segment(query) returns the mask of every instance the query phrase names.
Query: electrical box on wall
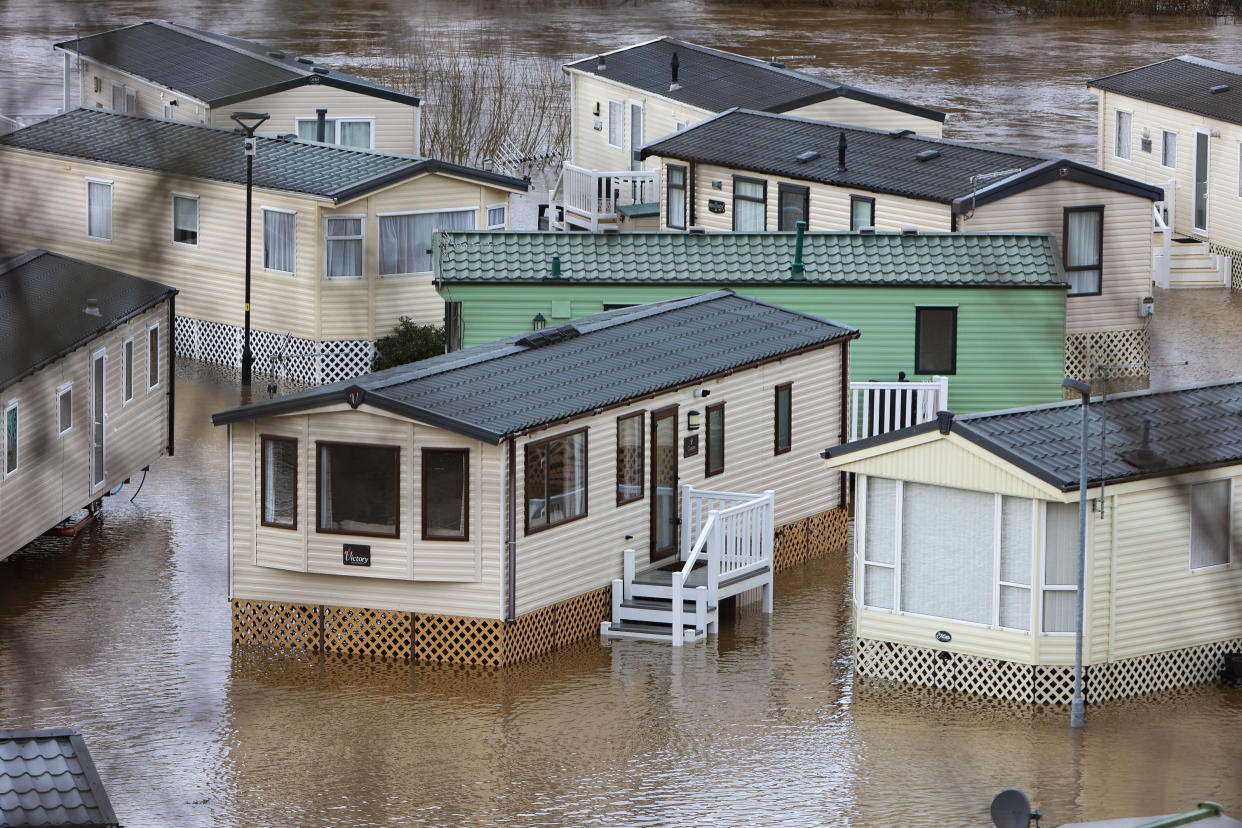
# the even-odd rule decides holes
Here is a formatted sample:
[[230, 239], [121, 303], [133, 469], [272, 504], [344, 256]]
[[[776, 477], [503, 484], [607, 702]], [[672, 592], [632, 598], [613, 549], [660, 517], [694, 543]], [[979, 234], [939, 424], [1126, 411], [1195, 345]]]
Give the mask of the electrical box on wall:
[[1154, 297], [1146, 296], [1139, 299], [1139, 316], [1142, 318], [1152, 317], [1154, 314]]
[[596, 119], [593, 123], [593, 131], [602, 131], [603, 127], [602, 120]]

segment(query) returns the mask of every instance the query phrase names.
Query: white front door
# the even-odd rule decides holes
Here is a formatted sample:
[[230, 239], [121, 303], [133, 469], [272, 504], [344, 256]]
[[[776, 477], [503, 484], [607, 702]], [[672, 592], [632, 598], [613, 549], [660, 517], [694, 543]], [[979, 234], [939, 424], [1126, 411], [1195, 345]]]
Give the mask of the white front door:
[[105, 393], [106, 377], [106, 351], [101, 349], [92, 355], [91, 385], [90, 406], [91, 410], [90, 455], [90, 476], [92, 493], [104, 484], [106, 477], [105, 452], [106, 397]]
[[1210, 136], [1206, 130], [1196, 128], [1191, 190], [1192, 208], [1192, 227], [1195, 232], [1206, 236], [1208, 223], [1209, 152]]
[[644, 143], [644, 110], [642, 102], [631, 100], [630, 105], [630, 171], [643, 170], [643, 164], [640, 158], [640, 151]]

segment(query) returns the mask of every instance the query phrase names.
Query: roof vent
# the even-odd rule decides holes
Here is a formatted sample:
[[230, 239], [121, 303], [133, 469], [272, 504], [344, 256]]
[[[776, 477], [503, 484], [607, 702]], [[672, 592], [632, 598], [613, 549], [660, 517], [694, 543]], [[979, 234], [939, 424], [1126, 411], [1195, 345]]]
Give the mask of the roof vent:
[[285, 52], [272, 50], [267, 52], [267, 55], [272, 58], [279, 59], [283, 60], [286, 56]]
[[1230, 90], [1232, 86], [1225, 84], [1214, 86], [1209, 90], [1211, 94], [1218, 94], [1226, 92]]
[[847, 170], [846, 164], [847, 142], [845, 131], [841, 131], [839, 135], [838, 148], [838, 172], [843, 172]]
[[517, 340], [516, 344], [530, 348], [539, 348], [578, 337], [581, 332], [575, 327], [568, 323], [556, 327], [533, 332]]
[[903, 227], [901, 230], [901, 235], [906, 236], [913, 236], [918, 235], [919, 231], [916, 227]]
[[950, 433], [955, 414], [947, 410], [941, 410], [936, 413], [937, 423], [938, 429], [940, 433], [946, 435]]
[[876, 231], [875, 226], [865, 226], [858, 229], [859, 235], [875, 235]]
[[814, 160], [820, 157], [820, 153], [817, 151], [811, 150], [802, 153], [795, 157], [798, 162], [805, 163]]
[[1144, 471], [1156, 471], [1167, 467], [1168, 463], [1156, 452], [1150, 448], [1150, 435], [1151, 421], [1145, 417], [1143, 422], [1142, 443], [1139, 448], [1122, 452], [1120, 454], [1121, 460]]
[[606, 56], [602, 54], [597, 57], [597, 63], [596, 72], [602, 72], [606, 71], [607, 67], [606, 60]]
[[909, 135], [915, 134], [914, 130], [906, 128], [902, 128], [889, 131], [890, 138], [900, 138]]
[[326, 67], [316, 66], [311, 70], [315, 73], [321, 75], [328, 75], [330, 70]]
[[88, 298], [85, 305], [84, 312], [87, 316], [99, 317], [102, 315], [96, 298]]
[[297, 62], [307, 65], [312, 65], [314, 61], [310, 58], [304, 57], [297, 57]]
[[669, 87], [669, 91], [676, 91], [682, 88], [678, 80], [679, 72], [679, 59], [678, 54], [674, 52], [671, 59], [671, 82]]
[[920, 162], [925, 162], [938, 157], [941, 155], [940, 151], [935, 149], [929, 149], [916, 154], [916, 160]]

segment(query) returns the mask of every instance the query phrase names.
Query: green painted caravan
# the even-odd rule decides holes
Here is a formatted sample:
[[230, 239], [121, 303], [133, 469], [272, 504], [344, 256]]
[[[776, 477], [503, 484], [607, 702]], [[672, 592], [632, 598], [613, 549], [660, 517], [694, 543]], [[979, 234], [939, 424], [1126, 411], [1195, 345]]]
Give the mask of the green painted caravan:
[[[912, 381], [947, 375], [951, 409], [964, 413], [1061, 401], [1066, 339], [1066, 282], [1054, 238], [1038, 234], [895, 234], [805, 233], [800, 246], [795, 233], [668, 234], [514, 233], [451, 232], [436, 235], [433, 255], [437, 287], [445, 301], [449, 340], [456, 347], [468, 347], [527, 333], [540, 324], [550, 327], [614, 308], [688, 296], [719, 288], [859, 329], [863, 333], [850, 350], [850, 381], [895, 381], [902, 372]], [[944, 332], [943, 342], [929, 342], [933, 322]]]

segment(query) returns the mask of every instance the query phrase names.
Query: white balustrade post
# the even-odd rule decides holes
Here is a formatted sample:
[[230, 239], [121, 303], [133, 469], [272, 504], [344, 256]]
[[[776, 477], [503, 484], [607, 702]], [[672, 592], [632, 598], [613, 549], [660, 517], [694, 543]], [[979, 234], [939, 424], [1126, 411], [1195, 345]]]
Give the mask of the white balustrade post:
[[612, 581], [612, 622], [618, 622], [621, 617], [621, 605], [624, 595], [625, 588], [623, 582], [617, 578]]
[[774, 565], [773, 555], [774, 535], [774, 504], [775, 494], [774, 490], [765, 490], [764, 495], [765, 501], [763, 527], [763, 544], [764, 556], [770, 568]]
[[694, 525], [693, 517], [692, 499], [693, 487], [686, 483], [682, 488], [682, 501], [680, 535], [680, 544], [678, 560], [684, 561], [688, 555], [698, 531], [698, 527]]
[[949, 378], [946, 376], [935, 375], [932, 380], [938, 384], [938, 393], [937, 404], [930, 413], [929, 419], [934, 419], [938, 410], [949, 410], [948, 405]]
[[708, 557], [707, 576], [707, 585], [709, 598], [713, 603], [717, 603], [719, 599], [719, 576], [722, 553], [722, 522], [719, 517], [719, 510], [710, 510], [709, 516], [712, 526], [707, 542]]
[[[695, 588], [695, 627], [696, 631], [707, 632], [707, 610], [709, 602], [707, 595], [707, 588], [701, 585]], [[714, 629], [710, 632], [717, 632]]]
[[632, 585], [635, 575], [635, 550], [631, 548], [623, 550], [623, 582], [624, 596], [625, 600], [631, 600]]
[[671, 644], [675, 647], [681, 647], [684, 641], [683, 604], [684, 599], [683, 590], [683, 573], [679, 570], [674, 570], [672, 574], [671, 635]]

